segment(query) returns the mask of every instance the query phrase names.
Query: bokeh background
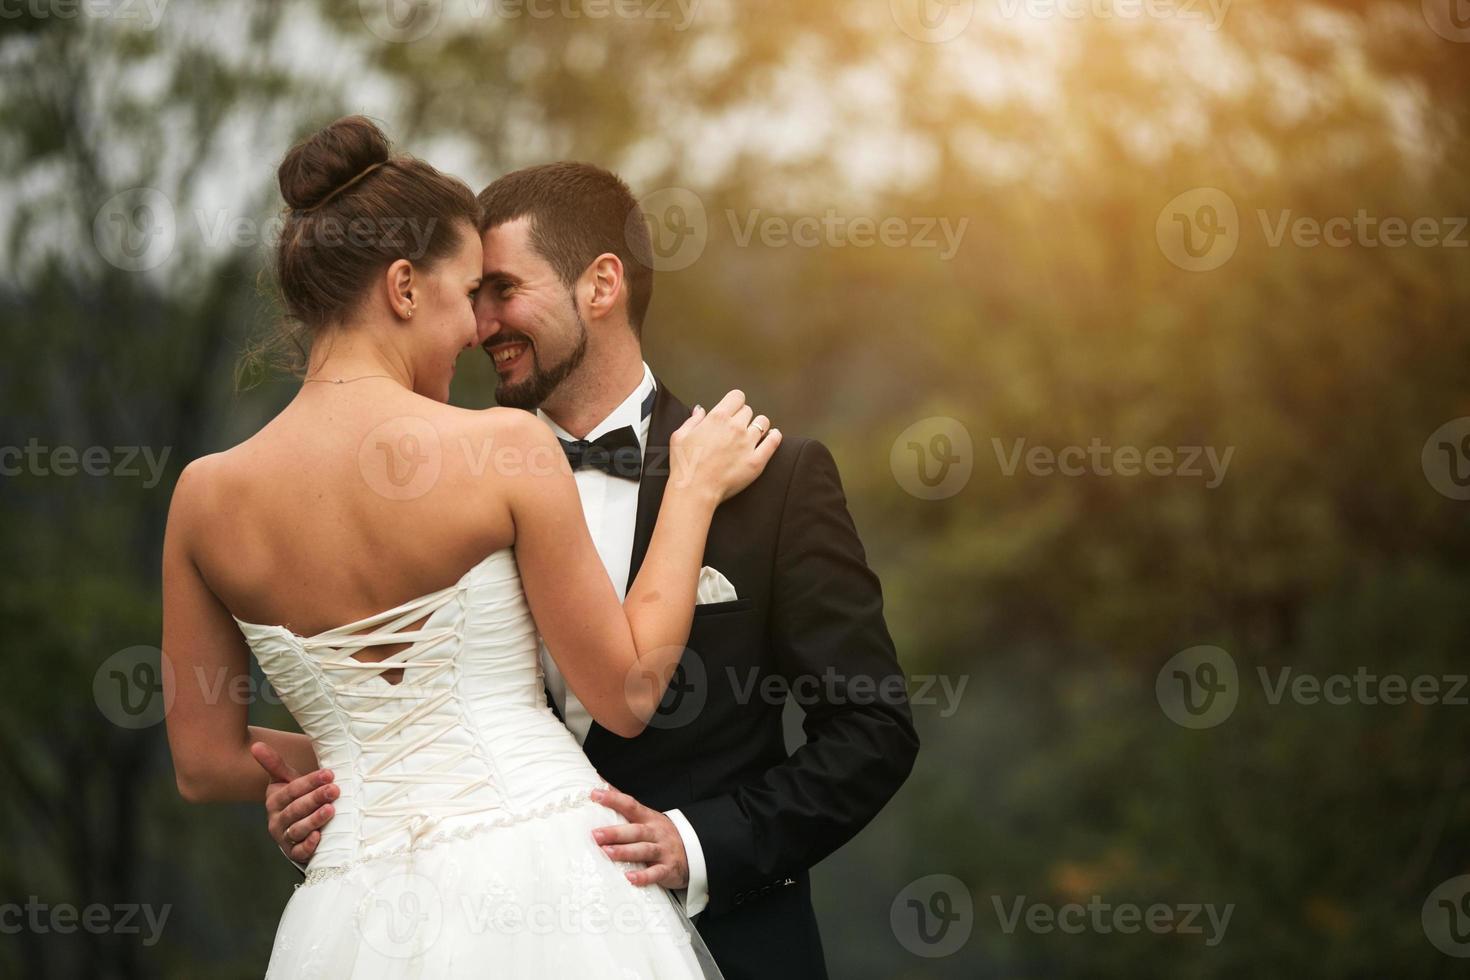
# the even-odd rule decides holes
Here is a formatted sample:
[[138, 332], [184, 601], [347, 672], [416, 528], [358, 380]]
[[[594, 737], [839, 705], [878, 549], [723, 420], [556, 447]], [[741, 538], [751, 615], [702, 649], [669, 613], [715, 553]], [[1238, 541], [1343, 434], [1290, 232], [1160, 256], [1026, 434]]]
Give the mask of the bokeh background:
[[[259, 806], [186, 806], [175, 791], [157, 691], [160, 541], [172, 486], [187, 460], [234, 444], [287, 401], [293, 380], [242, 365], [241, 354], [277, 313], [264, 270], [281, 214], [273, 171], [293, 139], [348, 111], [379, 118], [399, 145], [479, 186], [519, 165], [571, 157], [621, 172], [645, 202], [658, 242], [647, 360], [687, 402], [741, 386], [788, 431], [821, 437], [834, 449], [871, 562], [881, 576], [924, 747], [913, 777], [876, 822], [814, 872], [816, 897], [833, 977], [1459, 976], [1470, 953], [1470, 688], [1470, 525], [1470, 9], [1463, 0], [802, 0], [365, 0], [361, 3], [12, 0], [0, 7], [0, 325], [0, 637], [6, 677], [0, 723], [0, 974], [31, 977], [248, 977], [262, 974], [276, 920], [297, 876], [267, 840]], [[456, 403], [492, 403], [489, 361], [459, 371]], [[289, 724], [267, 688], [245, 691], [261, 723]], [[102, 906], [89, 927], [52, 913]]]

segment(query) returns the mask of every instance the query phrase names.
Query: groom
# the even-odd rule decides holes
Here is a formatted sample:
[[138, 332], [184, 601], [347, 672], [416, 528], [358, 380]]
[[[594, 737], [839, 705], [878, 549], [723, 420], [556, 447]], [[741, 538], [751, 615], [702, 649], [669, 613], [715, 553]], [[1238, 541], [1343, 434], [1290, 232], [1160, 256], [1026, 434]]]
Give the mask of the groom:
[[[625, 740], [596, 725], [542, 647], [549, 701], [614, 791], [601, 800], [630, 821], [595, 832], [610, 858], [649, 864], [629, 877], [637, 884], [658, 883], [680, 896], [726, 978], [810, 980], [827, 976], [807, 870], [856, 835], [890, 799], [911, 771], [918, 746], [899, 665], [883, 618], [881, 593], [848, 512], [833, 457], [821, 443], [788, 435], [760, 478], [718, 509], [708, 535], [700, 590], [687, 650], [658, 712], [641, 735]], [[668, 475], [669, 436], [691, 413], [643, 363], [640, 335], [653, 287], [647, 226], [635, 218], [637, 202], [617, 176], [587, 164], [558, 163], [519, 170], [495, 181], [481, 193], [485, 277], [476, 301], [480, 337], [498, 372], [497, 402], [538, 412], [567, 448], [592, 538], [621, 597], [646, 553]], [[295, 861], [308, 859], [337, 791], [325, 774], [299, 775], [257, 749], [274, 781], [266, 801], [272, 836]], [[789, 692], [805, 709], [805, 744], [787, 755], [781, 711]]]

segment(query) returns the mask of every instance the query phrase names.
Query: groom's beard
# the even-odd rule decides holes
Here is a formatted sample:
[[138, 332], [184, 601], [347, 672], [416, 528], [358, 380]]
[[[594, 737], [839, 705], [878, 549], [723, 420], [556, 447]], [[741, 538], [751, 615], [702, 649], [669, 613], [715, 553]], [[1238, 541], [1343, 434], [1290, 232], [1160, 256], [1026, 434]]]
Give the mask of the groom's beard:
[[[529, 344], [532, 363], [530, 374], [524, 381], [514, 384], [507, 383], [502, 379], [496, 390], [496, 401], [501, 406], [533, 411], [580, 365], [586, 355], [588, 340], [587, 328], [579, 313], [573, 309], [579, 333], [576, 347], [560, 362], [544, 369], [541, 364], [538, 351], [534, 344]], [[496, 343], [511, 339], [526, 339], [497, 336]]]

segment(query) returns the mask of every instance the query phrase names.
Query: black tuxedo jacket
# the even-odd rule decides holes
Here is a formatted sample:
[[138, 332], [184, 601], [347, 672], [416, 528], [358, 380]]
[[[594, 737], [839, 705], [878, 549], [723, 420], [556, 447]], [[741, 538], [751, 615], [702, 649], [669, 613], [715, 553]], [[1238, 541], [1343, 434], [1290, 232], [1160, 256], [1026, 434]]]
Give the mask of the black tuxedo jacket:
[[[826, 976], [807, 870], [853, 837], [890, 799], [911, 771], [918, 748], [902, 674], [883, 618], [881, 591], [850, 518], [833, 457], [819, 441], [783, 436], [783, 442], [758, 480], [716, 510], [702, 563], [721, 571], [737, 590], [737, 600], [696, 606], [688, 647], [657, 715], [641, 735], [626, 740], [593, 723], [583, 749], [604, 779], [656, 810], [680, 809], [694, 828], [705, 857], [710, 899], [695, 923], [726, 977], [807, 980]], [[669, 474], [669, 436], [691, 413], [659, 382], [640, 484], [629, 583], [642, 566]], [[805, 744], [788, 756], [783, 739], [782, 710], [787, 696], [796, 697], [805, 711]]]

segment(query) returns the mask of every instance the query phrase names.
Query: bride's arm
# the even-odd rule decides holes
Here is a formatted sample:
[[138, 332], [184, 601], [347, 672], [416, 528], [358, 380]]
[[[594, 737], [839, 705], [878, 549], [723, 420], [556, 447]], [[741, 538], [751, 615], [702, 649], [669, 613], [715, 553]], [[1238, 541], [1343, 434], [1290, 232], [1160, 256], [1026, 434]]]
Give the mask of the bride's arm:
[[163, 676], [167, 731], [180, 794], [192, 802], [256, 800], [263, 798], [269, 779], [249, 752], [252, 741], [266, 741], [299, 771], [316, 769], [316, 759], [306, 735], [249, 726], [247, 700], [233, 695], [244, 688], [249, 671], [249, 648], [228, 611], [207, 587], [192, 558], [190, 542], [198, 524], [199, 466], [194, 463], [181, 474], [171, 504], [163, 551]]
[[533, 416], [512, 424], [512, 437], [529, 460], [554, 460], [560, 465], [528, 466], [511, 478], [511, 508], [516, 530], [516, 554], [528, 603], [544, 640], [573, 691], [600, 725], [626, 738], [639, 735], [656, 709], [688, 641], [706, 536], [715, 507], [758, 477], [781, 439], [774, 429], [763, 440], [740, 391], [733, 391], [706, 415], [695, 414], [671, 437], [671, 471], [647, 555], [624, 603], [620, 603], [588, 532], [575, 485], [551, 430]]

